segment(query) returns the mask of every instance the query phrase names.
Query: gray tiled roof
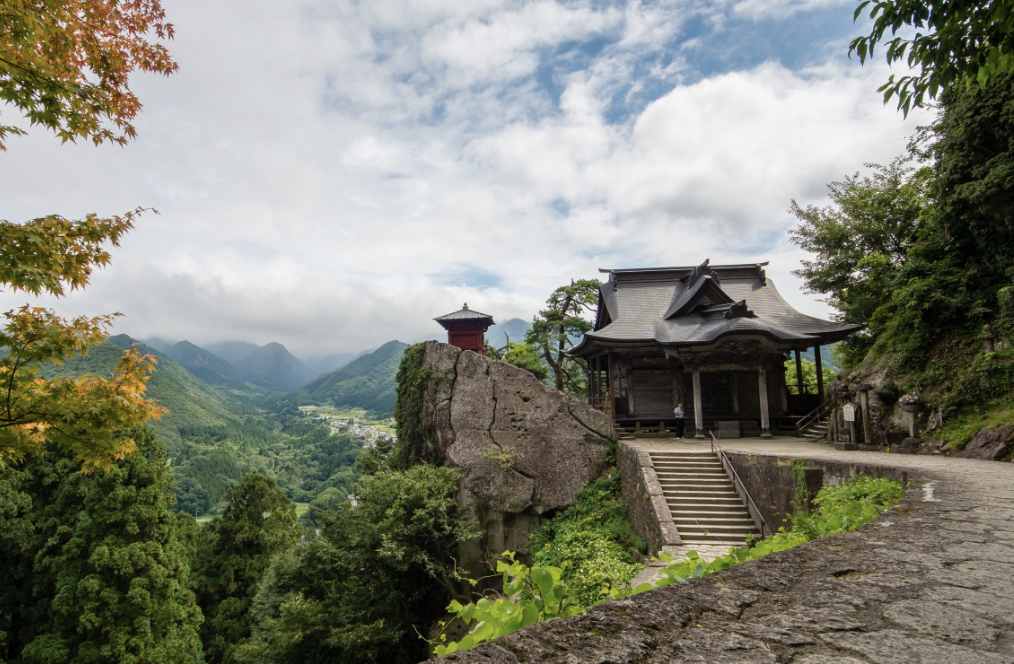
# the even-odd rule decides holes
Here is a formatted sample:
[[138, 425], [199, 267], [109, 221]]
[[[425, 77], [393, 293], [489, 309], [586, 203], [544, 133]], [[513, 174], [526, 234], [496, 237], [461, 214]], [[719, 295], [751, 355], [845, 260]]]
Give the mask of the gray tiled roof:
[[492, 316], [476, 311], [469, 309], [467, 303], [466, 303], [461, 310], [435, 318], [434, 321], [471, 320], [488, 319], [492, 324]]
[[[720, 283], [702, 276], [688, 289], [686, 278], [680, 279], [677, 271], [668, 279], [657, 279], [658, 270], [646, 271], [647, 280], [636, 280], [636, 271], [623, 271], [622, 278], [614, 277], [601, 287], [602, 303], [608, 311], [609, 324], [587, 334], [582, 347], [598, 341], [655, 342], [668, 345], [691, 345], [708, 344], [728, 334], [762, 334], [779, 341], [794, 344], [825, 343], [841, 339], [860, 328], [815, 318], [798, 312], [783, 299], [771, 281], [765, 278], [760, 265], [747, 271], [744, 266], [716, 266], [709, 268], [721, 274]], [[718, 287], [728, 298], [710, 298], [710, 304], [691, 304], [700, 291]], [[748, 315], [742, 315], [741, 306], [732, 312], [724, 302], [745, 302]]]

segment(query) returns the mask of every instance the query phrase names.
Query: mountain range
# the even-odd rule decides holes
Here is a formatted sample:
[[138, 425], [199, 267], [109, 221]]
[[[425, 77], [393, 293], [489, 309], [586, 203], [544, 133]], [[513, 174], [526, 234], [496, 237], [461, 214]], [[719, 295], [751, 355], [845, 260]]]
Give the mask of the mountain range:
[[[156, 338], [141, 342], [119, 334], [93, 346], [88, 354], [76, 356], [59, 366], [44, 367], [45, 376], [111, 375], [123, 350], [133, 347], [156, 358], [157, 366], [148, 383], [147, 395], [168, 409], [168, 413], [150, 425], [165, 446], [175, 480], [179, 510], [206, 511], [215, 507], [228, 489], [247, 473], [256, 470], [274, 476], [292, 500], [310, 502], [327, 489], [349, 491], [354, 477], [352, 467], [361, 443], [347, 434], [331, 435], [327, 425], [303, 416], [297, 406], [310, 405], [363, 408], [378, 418], [390, 417], [396, 401], [396, 373], [407, 344], [394, 340], [358, 355], [332, 356], [331, 362], [350, 361], [336, 369], [317, 376], [278, 342], [260, 346], [243, 342], [220, 343], [202, 347], [188, 341], [171, 342]], [[513, 341], [523, 339], [526, 323], [515, 319], [500, 327]]]

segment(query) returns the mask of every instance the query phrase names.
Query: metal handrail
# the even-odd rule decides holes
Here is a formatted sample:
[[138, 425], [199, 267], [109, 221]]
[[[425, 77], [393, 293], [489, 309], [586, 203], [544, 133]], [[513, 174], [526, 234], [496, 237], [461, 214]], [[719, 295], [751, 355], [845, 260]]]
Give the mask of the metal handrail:
[[796, 436], [801, 439], [803, 430], [813, 422], [818, 420], [822, 416], [830, 410], [830, 399], [827, 399], [812, 411], [806, 415], [803, 416], [796, 424]]
[[732, 479], [738, 495], [744, 501], [751, 517], [760, 530], [762, 537], [769, 537], [772, 533], [758, 507], [754, 501], [725, 453], [721, 448], [713, 431], [709, 431], [711, 439], [711, 447], [712, 453], [717, 453], [725, 471]]

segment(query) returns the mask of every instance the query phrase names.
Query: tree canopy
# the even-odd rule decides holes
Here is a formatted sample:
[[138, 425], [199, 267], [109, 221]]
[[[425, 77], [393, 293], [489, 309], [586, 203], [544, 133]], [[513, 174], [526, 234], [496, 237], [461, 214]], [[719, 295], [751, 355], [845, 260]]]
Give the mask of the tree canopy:
[[1010, 0], [972, 0], [964, 3], [951, 0], [863, 0], [853, 14], [856, 21], [868, 9], [873, 25], [869, 34], [855, 38], [851, 43], [849, 54], [856, 53], [862, 63], [873, 57], [876, 49], [886, 47], [885, 57], [889, 64], [904, 62], [911, 68], [918, 68], [916, 73], [900, 76], [892, 75], [880, 89], [886, 102], [897, 96], [898, 108], [907, 114], [911, 108], [925, 105], [930, 99], [937, 99], [944, 90], [955, 84], [986, 86], [1002, 74], [1014, 71], [1014, 2]]
[[[131, 73], [137, 70], [169, 75], [179, 68], [160, 41], [173, 39], [173, 26], [166, 19], [160, 0], [1, 0], [0, 5], [0, 22], [3, 26], [3, 38], [0, 42], [0, 100], [19, 109], [30, 122], [53, 131], [63, 142], [86, 138], [97, 144], [107, 141], [123, 144], [137, 134], [131, 122], [142, 107], [130, 88], [129, 79]], [[6, 150], [5, 137], [25, 133], [21, 127], [0, 123], [0, 150]]]
[[[163, 408], [144, 399], [145, 384], [156, 360], [131, 349], [124, 353], [111, 377], [88, 376], [45, 380], [40, 376], [40, 364], [62, 362], [70, 355], [87, 352], [88, 347], [101, 341], [114, 316], [61, 318], [49, 309], [25, 306], [4, 312], [5, 323], [0, 334], [0, 347], [8, 351], [0, 360], [0, 379], [4, 386], [4, 396], [0, 400], [0, 468], [46, 449], [48, 443], [75, 456], [87, 470], [112, 467], [113, 462], [136, 449], [133, 440], [117, 433], [162, 415]], [[109, 263], [107, 243], [116, 246], [141, 210], [105, 219], [90, 215], [81, 221], [71, 221], [55, 215], [20, 224], [0, 220], [0, 292], [47, 293], [58, 296], [87, 284], [94, 268]]]
[[[159, 0], [1, 0], [0, 5], [0, 100], [19, 109], [32, 124], [46, 126], [64, 141], [87, 138], [98, 144], [107, 141], [123, 144], [136, 133], [131, 123], [141, 105], [129, 86], [129, 75], [137, 70], [171, 74], [177, 67], [162, 44], [150, 41], [172, 39], [172, 25], [167, 22]], [[102, 340], [113, 316], [62, 318], [49, 309], [25, 306], [5, 311], [0, 340], [0, 383], [4, 388], [0, 403], [0, 470], [52, 445], [75, 456], [85, 470], [108, 468], [135, 449], [135, 441], [115, 434], [161, 415], [162, 409], [144, 399], [145, 382], [156, 361], [128, 349], [110, 377], [90, 376], [44, 380], [39, 373], [40, 364], [58, 363]], [[108, 245], [116, 246], [142, 210], [106, 218], [91, 214], [77, 221], [51, 215], [21, 223], [0, 220], [0, 292], [59, 295], [86, 286], [94, 269], [109, 263]], [[5, 137], [26, 133], [16, 125], [0, 124], [0, 150], [6, 150]]]
[[579, 279], [558, 288], [551, 294], [546, 303], [546, 307], [535, 316], [524, 341], [536, 347], [553, 374], [553, 384], [557, 389], [579, 397], [585, 395], [586, 369], [581, 362], [565, 353], [593, 327], [587, 316], [594, 314], [601, 282], [596, 279]]
[[292, 503], [271, 479], [259, 473], [251, 473], [225, 495], [226, 507], [221, 518], [214, 520], [202, 534], [197, 573], [198, 598], [205, 615], [202, 637], [206, 660], [212, 664], [232, 661], [232, 654], [239, 642], [250, 634], [250, 606], [261, 579], [275, 556], [292, 548], [299, 540], [301, 533]]
[[116, 463], [108, 472], [83, 474], [79, 463], [57, 452], [34, 458], [20, 468], [0, 473], [0, 563], [4, 570], [4, 581], [0, 586], [0, 661], [65, 664], [165, 662], [175, 664], [200, 664], [202, 660], [198, 630], [202, 618], [189, 586], [189, 556], [185, 545], [177, 537], [163, 449], [148, 429], [133, 432], [139, 451]]
[[[837, 310], [839, 321], [870, 327], [876, 312], [890, 301], [898, 273], [905, 264], [908, 251], [929, 209], [932, 171], [928, 166], [919, 165], [915, 155], [909, 154], [886, 165], [868, 164], [869, 173], [861, 177], [859, 173], [828, 185], [832, 205], [822, 208], [811, 206], [802, 208], [793, 200], [789, 210], [801, 223], [790, 232], [792, 241], [813, 255], [814, 260], [802, 260], [802, 268], [793, 272], [803, 279], [807, 292], [825, 294], [829, 304]], [[878, 330], [867, 330], [846, 341], [843, 349], [854, 362], [861, 360]]]
[[299, 662], [307, 664], [381, 664], [424, 660], [426, 646], [417, 633], [442, 614], [460, 577], [455, 561], [458, 544], [475, 538], [475, 525], [462, 518], [464, 510], [456, 501], [460, 471], [419, 463], [401, 471], [379, 466], [356, 486], [356, 503], [345, 501], [320, 516], [320, 536], [277, 560], [267, 575], [254, 603], [252, 636], [236, 651], [236, 661], [264, 664]]
[[[793, 208], [803, 224], [792, 234], [795, 241], [817, 255], [799, 273], [812, 291], [825, 293], [847, 321], [868, 325], [867, 347], [877, 356], [892, 355], [895, 365], [916, 373], [937, 372], [932, 384], [961, 385], [968, 366], [983, 366], [981, 377], [966, 377], [965, 387], [953, 393], [954, 404], [974, 396], [980, 403], [1009, 393], [1014, 364], [1001, 362], [1003, 352], [975, 360], [983, 351], [982, 337], [991, 328], [996, 334], [1014, 336], [1014, 99], [1014, 76], [1000, 75], [987, 88], [954, 86], [942, 94], [938, 119], [923, 136], [918, 151], [933, 161], [927, 168], [913, 169], [902, 160], [886, 167], [875, 167], [870, 176], [831, 184], [835, 206], [821, 210]], [[844, 358], [851, 366], [863, 357]]]

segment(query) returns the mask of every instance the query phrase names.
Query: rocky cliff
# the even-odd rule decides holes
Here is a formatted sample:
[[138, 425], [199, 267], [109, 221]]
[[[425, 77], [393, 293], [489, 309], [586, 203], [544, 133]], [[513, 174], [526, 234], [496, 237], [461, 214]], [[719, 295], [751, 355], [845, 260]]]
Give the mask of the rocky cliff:
[[[508, 549], [524, 552], [527, 538], [545, 514], [573, 504], [580, 490], [607, 470], [615, 440], [610, 417], [539, 382], [527, 371], [437, 342], [427, 342], [415, 353], [406, 353], [408, 363], [417, 362], [419, 366], [402, 370], [414, 374], [417, 387], [415, 398], [399, 392], [399, 436], [404, 429], [414, 439], [401, 442], [415, 448], [415, 455], [431, 462], [458, 467], [463, 471], [459, 495], [462, 504], [470, 504], [472, 515], [485, 533], [482, 540], [462, 553], [467, 569], [484, 574], [483, 561]], [[400, 374], [399, 380], [407, 386], [414, 381]]]

